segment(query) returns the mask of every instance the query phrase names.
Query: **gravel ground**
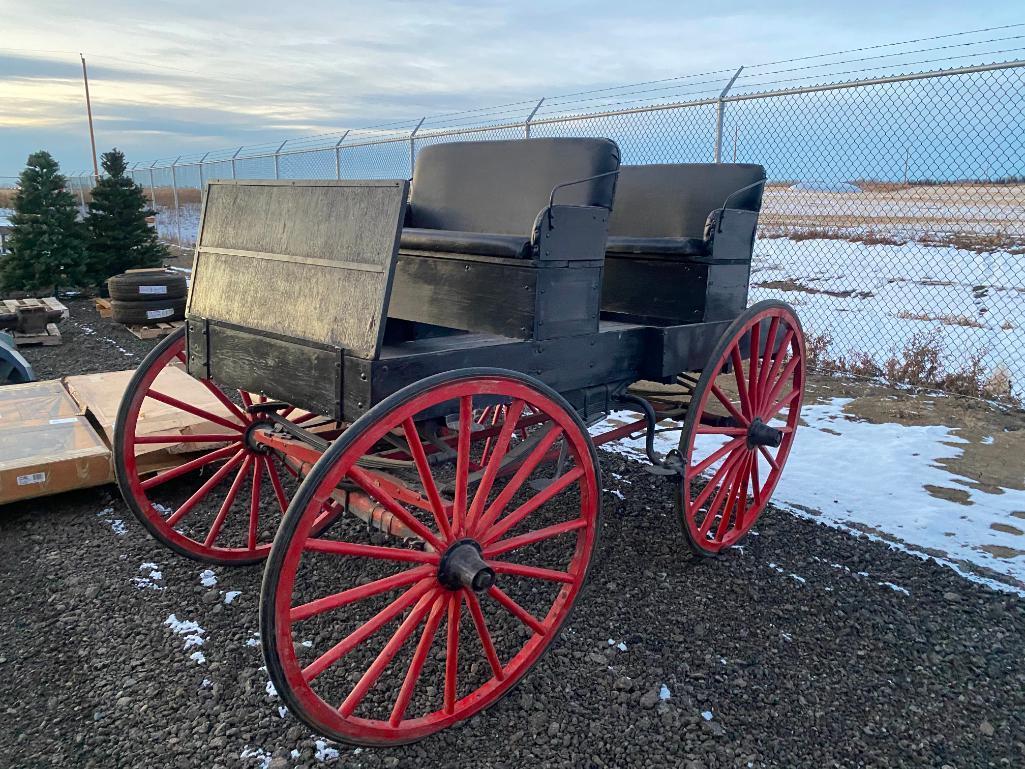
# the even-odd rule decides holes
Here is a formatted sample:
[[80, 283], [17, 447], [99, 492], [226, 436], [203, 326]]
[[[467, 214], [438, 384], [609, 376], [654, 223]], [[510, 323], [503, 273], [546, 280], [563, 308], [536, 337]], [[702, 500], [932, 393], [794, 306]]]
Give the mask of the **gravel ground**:
[[[696, 561], [685, 548], [666, 482], [605, 453], [605, 531], [589, 587], [560, 640], [508, 698], [468, 723], [402, 749], [355, 749], [322, 741], [293, 719], [270, 694], [256, 637], [260, 567], [213, 569], [217, 585], [203, 585], [203, 566], [175, 556], [147, 537], [111, 486], [0, 508], [0, 584], [5, 618], [0, 638], [0, 695], [6, 712], [0, 728], [0, 765], [14, 767], [315, 767], [331, 762], [344, 766], [625, 767], [1019, 766], [1025, 763], [1025, 602], [965, 581], [948, 569], [770, 508], [745, 546], [715, 561]], [[26, 350], [41, 377], [131, 366], [148, 347], [76, 301], [62, 347]]]

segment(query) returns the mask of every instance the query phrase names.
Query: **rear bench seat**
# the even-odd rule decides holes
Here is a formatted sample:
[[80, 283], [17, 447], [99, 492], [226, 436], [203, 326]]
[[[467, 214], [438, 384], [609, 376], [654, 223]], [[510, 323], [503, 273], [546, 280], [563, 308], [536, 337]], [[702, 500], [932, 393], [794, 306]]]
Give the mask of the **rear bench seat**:
[[665, 325], [721, 320], [735, 317], [746, 305], [751, 255], [765, 177], [764, 167], [752, 164], [665, 164], [621, 167], [614, 210], [609, 222], [601, 314], [610, 318]]
[[597, 138], [556, 138], [526, 140], [441, 143], [424, 148], [417, 156], [388, 317], [458, 329], [537, 339], [584, 333], [597, 329], [602, 265], [610, 210], [615, 196], [620, 151], [613, 141]]

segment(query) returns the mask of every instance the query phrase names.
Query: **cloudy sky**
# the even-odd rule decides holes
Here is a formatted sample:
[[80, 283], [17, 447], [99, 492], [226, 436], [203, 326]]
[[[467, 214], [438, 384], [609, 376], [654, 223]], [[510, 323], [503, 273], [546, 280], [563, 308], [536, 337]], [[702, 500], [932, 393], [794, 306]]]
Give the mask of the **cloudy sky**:
[[[1025, 21], [1019, 1], [936, 4], [933, 0], [834, 2], [792, 0], [716, 3], [588, 0], [495, 2], [463, 0], [351, 2], [319, 0], [302, 3], [179, 0], [175, 3], [116, 0], [101, 3], [78, 0], [0, 0], [0, 176], [16, 174], [31, 151], [48, 148], [69, 173], [91, 166], [78, 51], [88, 60], [98, 151], [118, 145], [134, 160], [147, 160], [404, 120], [579, 91], [672, 77]], [[995, 61], [1022, 57], [1025, 26], [975, 37], [1000, 39], [988, 46]]]

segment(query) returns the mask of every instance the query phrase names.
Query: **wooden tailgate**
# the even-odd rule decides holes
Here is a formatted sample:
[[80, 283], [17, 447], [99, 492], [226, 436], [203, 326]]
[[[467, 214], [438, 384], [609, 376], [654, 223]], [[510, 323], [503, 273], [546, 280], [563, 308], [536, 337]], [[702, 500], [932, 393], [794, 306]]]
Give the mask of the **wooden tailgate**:
[[190, 318], [201, 318], [348, 351], [357, 357], [376, 358], [379, 352], [408, 190], [406, 180], [335, 181], [211, 181], [207, 187], [187, 311]]

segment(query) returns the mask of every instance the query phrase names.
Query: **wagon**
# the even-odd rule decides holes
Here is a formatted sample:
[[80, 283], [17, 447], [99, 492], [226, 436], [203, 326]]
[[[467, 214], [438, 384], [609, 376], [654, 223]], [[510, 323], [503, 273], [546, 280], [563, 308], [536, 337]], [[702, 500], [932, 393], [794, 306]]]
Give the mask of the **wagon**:
[[[507, 694], [550, 647], [586, 583], [601, 530], [602, 484], [595, 447], [626, 438], [649, 458], [653, 481], [674, 495], [686, 544], [701, 557], [711, 557], [741, 541], [761, 514], [781, 474], [798, 424], [805, 377], [804, 337], [793, 309], [777, 301], [747, 305], [752, 250], [765, 176], [760, 165], [620, 165], [619, 147], [606, 139], [564, 138], [439, 144], [421, 150], [412, 180], [208, 183], [185, 327], [155, 347], [134, 375], [120, 408], [115, 433], [115, 473], [126, 502], [154, 537], [180, 554], [211, 564], [265, 563], [260, 608], [261, 643], [272, 685], [294, 715], [319, 733], [349, 743], [384, 745], [413, 741], [475, 715]], [[176, 397], [163, 383], [188, 375], [198, 382], [203, 399]], [[656, 436], [668, 428], [681, 430], [678, 446], [660, 453]], [[142, 417], [170, 411], [181, 416], [174, 431]]]

